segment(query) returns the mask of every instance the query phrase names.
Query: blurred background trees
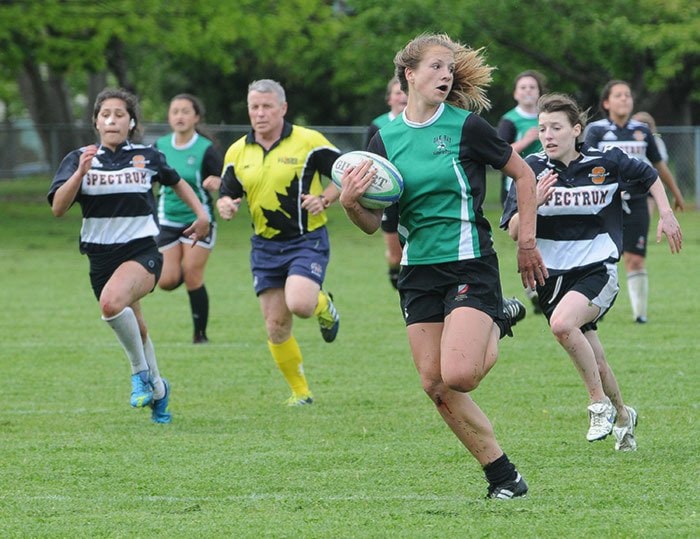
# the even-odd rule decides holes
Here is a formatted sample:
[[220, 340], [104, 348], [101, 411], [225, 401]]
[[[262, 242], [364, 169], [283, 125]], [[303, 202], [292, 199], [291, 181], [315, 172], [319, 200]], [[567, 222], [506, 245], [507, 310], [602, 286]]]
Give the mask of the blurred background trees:
[[[523, 69], [537, 69], [547, 76], [548, 89], [570, 93], [596, 113], [599, 91], [608, 79], [621, 78], [632, 83], [638, 109], [650, 110], [660, 125], [700, 124], [700, 4], [695, 0], [604, 0], [533, 0], [527, 3], [514, 0], [404, 0], [397, 2], [362, 0], [206, 0], [174, 2], [167, 0], [84, 1], [80, 0], [4, 0], [0, 5], [0, 107], [5, 123], [28, 115], [38, 127], [56, 124], [89, 124], [93, 98], [105, 85], [125, 87], [140, 95], [145, 121], [164, 122], [169, 98], [180, 92], [191, 92], [204, 99], [208, 123], [247, 124], [245, 97], [249, 81], [260, 78], [275, 78], [287, 88], [290, 120], [313, 125], [364, 125], [385, 109], [384, 94], [386, 83], [393, 73], [393, 54], [420, 32], [443, 32], [475, 48], [485, 47], [488, 61], [497, 68], [489, 95], [493, 106], [485, 115], [494, 124], [502, 113], [513, 106], [512, 79]], [[63, 141], [66, 151], [76, 146], [68, 131]]]

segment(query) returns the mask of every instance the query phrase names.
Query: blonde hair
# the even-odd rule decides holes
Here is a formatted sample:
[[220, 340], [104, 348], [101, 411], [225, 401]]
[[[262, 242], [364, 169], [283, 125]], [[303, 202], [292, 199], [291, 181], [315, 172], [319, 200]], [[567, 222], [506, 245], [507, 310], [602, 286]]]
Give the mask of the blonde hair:
[[477, 112], [489, 109], [491, 105], [486, 93], [486, 89], [492, 80], [492, 72], [494, 68], [486, 64], [483, 54], [484, 48], [474, 49], [454, 41], [446, 34], [426, 34], [420, 35], [413, 39], [401, 50], [396, 54], [394, 60], [396, 77], [400, 81], [402, 90], [408, 94], [408, 84], [405, 73], [406, 68], [416, 69], [428, 49], [438, 45], [453, 52], [455, 62], [452, 87], [446, 101], [455, 106]]
[[639, 121], [648, 125], [652, 133], [656, 134], [657, 130], [656, 124], [654, 119], [651, 114], [645, 111], [640, 111], [632, 115], [632, 119]]

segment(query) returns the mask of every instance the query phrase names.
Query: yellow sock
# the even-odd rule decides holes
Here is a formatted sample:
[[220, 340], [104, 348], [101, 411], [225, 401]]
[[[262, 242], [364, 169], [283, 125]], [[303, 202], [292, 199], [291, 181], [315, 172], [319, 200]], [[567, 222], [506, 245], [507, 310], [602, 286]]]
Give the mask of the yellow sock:
[[301, 351], [295, 338], [292, 336], [286, 341], [279, 344], [275, 344], [268, 340], [268, 347], [277, 365], [295, 396], [307, 396], [311, 394], [303, 370], [303, 363]]
[[328, 306], [328, 297], [325, 292], [319, 291], [318, 299], [318, 303], [314, 311], [314, 316], [318, 316], [318, 315], [326, 310]]

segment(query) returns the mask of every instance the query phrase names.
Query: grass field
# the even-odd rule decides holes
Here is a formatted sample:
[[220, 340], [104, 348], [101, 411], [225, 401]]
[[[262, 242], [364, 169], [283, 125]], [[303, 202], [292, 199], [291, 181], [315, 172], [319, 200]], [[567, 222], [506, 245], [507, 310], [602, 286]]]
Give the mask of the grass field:
[[[541, 537], [699, 537], [698, 441], [700, 212], [681, 214], [685, 237], [683, 254], [670, 257], [666, 243], [651, 246], [648, 261], [651, 278], [650, 324], [633, 325], [624, 280], [617, 304], [601, 325], [600, 334], [627, 401], [639, 410], [638, 452], [615, 453], [612, 440], [587, 444], [586, 392], [572, 364], [548, 332], [544, 318], [530, 314], [502, 344], [500, 360], [474, 396], [494, 423], [499, 441], [530, 483], [529, 497], [511, 502], [484, 501], [486, 486], [481, 470], [448, 430], [421, 389], [411, 361], [396, 295], [386, 279], [381, 235], [368, 237], [352, 227], [339, 208], [331, 208], [329, 225], [333, 251], [326, 287], [334, 293], [342, 321], [338, 340], [330, 346], [322, 341], [315, 321], [296, 321], [295, 328], [316, 402], [313, 406], [290, 410], [282, 405], [288, 391], [269, 354], [248, 267], [249, 222], [244, 218], [220, 225], [218, 243], [208, 267], [207, 284], [211, 300], [210, 345], [193, 347], [186, 291], [155, 292], [142, 302], [163, 374], [172, 381], [172, 425], [152, 425], [147, 411], [129, 408], [129, 368], [112, 331], [102, 322], [88, 283], [87, 260], [76, 251], [80, 219], [78, 207], [62, 219], [54, 219], [45, 200], [48, 179], [0, 182], [0, 223], [4, 237], [0, 250], [2, 350], [0, 354], [0, 536], [5, 537]], [[515, 269], [514, 248], [503, 232], [495, 231], [505, 292], [524, 298]], [[488, 206], [491, 223], [497, 223], [498, 209], [494, 197]]]

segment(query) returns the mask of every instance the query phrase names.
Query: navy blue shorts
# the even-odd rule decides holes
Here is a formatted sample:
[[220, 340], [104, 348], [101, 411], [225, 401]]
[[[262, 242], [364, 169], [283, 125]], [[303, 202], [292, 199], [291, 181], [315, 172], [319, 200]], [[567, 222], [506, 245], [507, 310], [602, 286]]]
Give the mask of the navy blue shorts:
[[646, 257], [647, 244], [650, 222], [650, 217], [648, 209], [647, 195], [641, 196], [633, 196], [627, 201], [631, 214], [623, 213], [623, 252], [635, 254]]
[[398, 284], [402, 309], [406, 325], [429, 322], [443, 322], [446, 316], [458, 307], [472, 307], [485, 313], [495, 320], [503, 318], [503, 306], [497, 255], [493, 254], [481, 258], [440, 264], [426, 265], [402, 266], [399, 277]]
[[151, 238], [143, 238], [120, 245], [106, 253], [87, 253], [90, 263], [90, 279], [94, 294], [98, 300], [105, 285], [119, 266], [125, 262], [132, 260], [138, 262], [149, 272], [155, 275], [155, 283], [159, 279], [163, 265], [163, 256], [158, 250], [155, 240]]
[[287, 277], [291, 275], [300, 275], [308, 278], [322, 286], [330, 256], [330, 245], [326, 227], [322, 227], [297, 238], [279, 241], [265, 239], [255, 235], [251, 239], [252, 250], [250, 258], [255, 290], [257, 295], [267, 289], [284, 287]]

